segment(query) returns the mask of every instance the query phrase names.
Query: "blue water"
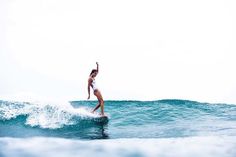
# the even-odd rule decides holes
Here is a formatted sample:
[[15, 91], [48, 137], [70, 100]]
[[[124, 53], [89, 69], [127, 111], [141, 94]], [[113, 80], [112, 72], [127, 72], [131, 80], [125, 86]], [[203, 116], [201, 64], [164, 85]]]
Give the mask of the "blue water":
[[101, 119], [98, 114], [91, 114], [90, 111], [96, 105], [97, 101], [73, 101], [69, 103], [53, 104], [22, 102], [0, 101], [0, 156], [25, 156], [96, 156], [161, 156], [165, 157], [180, 156], [205, 156], [236, 157], [236, 105], [232, 104], [220, 104], [200, 103], [195, 101], [179, 100], [160, 100], [158, 101], [105, 101], [105, 111], [110, 120]]

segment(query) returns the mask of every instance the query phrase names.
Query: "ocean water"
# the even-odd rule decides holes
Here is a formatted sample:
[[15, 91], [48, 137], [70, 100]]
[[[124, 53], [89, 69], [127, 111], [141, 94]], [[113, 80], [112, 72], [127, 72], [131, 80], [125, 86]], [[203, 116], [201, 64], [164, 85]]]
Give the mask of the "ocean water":
[[96, 105], [97, 101], [74, 101], [67, 103], [56, 104], [46, 103], [19, 102], [7, 101], [0, 101], [0, 157], [49, 157], [53, 156], [62, 157], [72, 157], [76, 156], [83, 157], [95, 156], [124, 157], [197, 157], [236, 157], [236, 105], [232, 104], [220, 104], [200, 103], [195, 101], [181, 100], [160, 100], [158, 101], [105, 101], [105, 111], [109, 119], [100, 118], [98, 114], [94, 114], [90, 113], [91, 109]]

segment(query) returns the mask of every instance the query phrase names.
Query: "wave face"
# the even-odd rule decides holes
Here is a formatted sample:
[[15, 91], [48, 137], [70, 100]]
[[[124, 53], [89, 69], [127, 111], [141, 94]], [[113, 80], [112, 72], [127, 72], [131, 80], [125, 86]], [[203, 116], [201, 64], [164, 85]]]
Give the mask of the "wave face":
[[84, 107], [74, 108], [69, 104], [60, 105], [44, 104], [39, 104], [24, 102], [18, 102], [0, 101], [0, 136], [5, 137], [5, 136], [16, 137], [46, 136], [51, 136], [73, 138], [106, 138], [106, 134], [100, 134], [106, 125], [107, 123], [107, 119], [100, 118], [98, 114], [92, 114], [89, 109]]
[[179, 100], [162, 100], [158, 101], [105, 101], [105, 111], [109, 117], [109, 122], [105, 121], [95, 114], [91, 114], [90, 110], [96, 105], [97, 101], [75, 101], [65, 105], [39, 104], [24, 102], [18, 102], [0, 101], [0, 137], [27, 137], [36, 136], [59, 137], [86, 139], [128, 138], [167, 138], [216, 135], [215, 136], [223, 135], [232, 136], [236, 136], [236, 105], [222, 104], [217, 104], [201, 103], [193, 101]]

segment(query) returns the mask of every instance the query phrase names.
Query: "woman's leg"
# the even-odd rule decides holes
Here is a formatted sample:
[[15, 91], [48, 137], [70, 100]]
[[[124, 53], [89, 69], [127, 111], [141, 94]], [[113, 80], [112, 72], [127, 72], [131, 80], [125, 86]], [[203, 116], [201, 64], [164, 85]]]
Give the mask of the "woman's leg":
[[97, 98], [99, 102], [97, 106], [94, 108], [93, 112], [96, 111], [100, 106], [101, 108], [101, 115], [104, 115], [104, 102], [101, 94], [100, 91], [95, 91], [94, 94]]
[[100, 101], [93, 110], [92, 113], [94, 113], [100, 106]]

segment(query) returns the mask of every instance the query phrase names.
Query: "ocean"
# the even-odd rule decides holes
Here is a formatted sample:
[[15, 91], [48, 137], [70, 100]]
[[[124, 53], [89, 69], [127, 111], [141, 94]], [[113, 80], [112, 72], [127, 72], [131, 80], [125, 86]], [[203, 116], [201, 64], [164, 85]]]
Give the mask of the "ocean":
[[109, 119], [105, 119], [99, 118], [99, 114], [89, 113], [98, 101], [73, 101], [66, 103], [44, 103], [32, 102], [0, 101], [0, 157], [50, 157], [54, 156], [59, 157], [94, 157], [92, 156], [102, 157], [106, 156], [111, 157], [202, 157], [236, 157], [236, 105], [232, 104], [220, 104], [202, 103], [195, 101], [166, 99], [168, 100], [148, 101], [105, 101], [105, 111]]

